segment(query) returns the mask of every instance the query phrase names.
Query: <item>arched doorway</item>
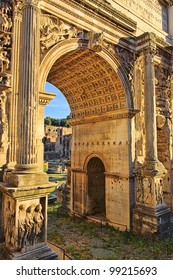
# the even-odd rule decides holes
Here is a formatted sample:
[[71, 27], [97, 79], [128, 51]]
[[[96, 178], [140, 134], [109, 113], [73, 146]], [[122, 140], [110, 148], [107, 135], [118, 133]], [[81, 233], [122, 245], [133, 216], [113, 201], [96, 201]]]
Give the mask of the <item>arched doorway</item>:
[[[136, 112], [133, 107], [133, 101], [128, 83], [122, 67], [117, 57], [110, 54], [108, 50], [104, 48], [99, 52], [95, 52], [86, 45], [86, 41], [75, 38], [67, 41], [58, 43], [46, 54], [40, 66], [40, 93], [43, 90], [42, 85], [47, 81], [55, 86], [63, 93], [67, 100], [71, 109], [72, 117], [70, 124], [72, 128], [71, 163], [71, 194], [70, 211], [82, 215], [88, 214], [93, 215], [100, 215], [101, 213], [113, 224], [123, 224], [129, 228], [130, 226], [130, 208], [131, 201], [129, 176], [131, 172], [132, 162], [131, 145], [133, 144], [131, 140], [131, 131], [132, 119]], [[87, 159], [92, 153], [93, 159], [85, 165]], [[102, 188], [100, 194], [100, 198], [97, 191]], [[97, 168], [97, 175], [95, 174], [94, 167]], [[104, 164], [100, 159], [104, 159]]]
[[87, 167], [88, 183], [88, 214], [92, 215], [96, 215], [98, 214], [102, 216], [105, 216], [105, 174], [104, 176], [105, 168], [103, 163], [98, 157], [94, 157], [89, 160]]

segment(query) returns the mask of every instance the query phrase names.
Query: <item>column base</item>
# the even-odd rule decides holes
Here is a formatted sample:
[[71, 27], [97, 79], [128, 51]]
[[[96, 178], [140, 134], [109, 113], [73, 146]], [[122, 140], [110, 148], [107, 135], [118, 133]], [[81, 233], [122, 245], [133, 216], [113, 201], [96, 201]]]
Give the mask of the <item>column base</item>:
[[133, 217], [132, 224], [133, 232], [139, 235], [150, 236], [156, 235], [159, 236], [164, 236], [169, 235], [172, 231], [173, 233], [173, 218], [171, 212], [171, 210], [165, 204], [161, 204], [155, 207], [154, 207], [143, 205], [136, 205], [133, 211]]
[[166, 174], [167, 172], [167, 171], [164, 166], [160, 161], [156, 160], [155, 161], [145, 160], [145, 162], [144, 162], [142, 170], [143, 170], [143, 175], [154, 176], [162, 176]]
[[43, 245], [42, 247], [34, 249], [30, 251], [22, 253], [18, 252], [13, 253], [9, 251], [8, 250], [5, 246], [5, 244], [0, 244], [0, 252], [1, 250], [0, 256], [0, 260], [56, 260], [58, 259], [58, 255], [48, 246], [47, 245]]
[[7, 170], [4, 174], [4, 178], [3, 176], [4, 181], [10, 185], [10, 186], [17, 187], [26, 187], [33, 186], [44, 185], [49, 183], [48, 179], [48, 175], [47, 174], [43, 172], [37, 173], [16, 173], [13, 171], [9, 171]]

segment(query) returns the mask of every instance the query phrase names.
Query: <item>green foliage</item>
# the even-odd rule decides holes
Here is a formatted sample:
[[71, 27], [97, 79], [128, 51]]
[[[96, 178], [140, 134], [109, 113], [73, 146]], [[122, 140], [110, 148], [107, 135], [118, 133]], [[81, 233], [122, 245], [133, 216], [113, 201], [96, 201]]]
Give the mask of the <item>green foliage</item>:
[[46, 125], [50, 125], [60, 127], [70, 127], [69, 123], [68, 125], [68, 120], [72, 118], [72, 115], [71, 114], [66, 117], [67, 118], [59, 119], [57, 117], [57, 119], [49, 117], [46, 117], [44, 120], [44, 124]]

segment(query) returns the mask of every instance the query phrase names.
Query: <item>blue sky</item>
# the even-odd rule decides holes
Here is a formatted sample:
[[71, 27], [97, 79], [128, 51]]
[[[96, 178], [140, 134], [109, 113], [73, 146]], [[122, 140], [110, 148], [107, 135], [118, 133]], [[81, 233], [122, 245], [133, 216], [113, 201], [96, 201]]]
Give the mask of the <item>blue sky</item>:
[[45, 117], [49, 116], [53, 118], [59, 119], [63, 118], [67, 118], [65, 117], [70, 114], [70, 108], [68, 103], [66, 99], [62, 93], [56, 87], [51, 84], [47, 82], [46, 81], [45, 87], [45, 91], [48, 92], [57, 94], [57, 95], [49, 104], [45, 106]]

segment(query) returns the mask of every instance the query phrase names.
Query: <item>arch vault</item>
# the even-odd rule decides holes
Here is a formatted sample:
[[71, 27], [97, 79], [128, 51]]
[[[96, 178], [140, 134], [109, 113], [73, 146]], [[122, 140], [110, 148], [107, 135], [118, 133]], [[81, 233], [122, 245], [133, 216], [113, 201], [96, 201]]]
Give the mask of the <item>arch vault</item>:
[[[172, 68], [172, 37], [168, 36], [164, 37], [166, 30], [172, 34], [172, 29], [165, 29], [169, 20], [158, 26], [145, 22], [145, 29], [150, 32], [142, 32], [143, 15], [138, 17], [118, 1], [38, 0], [2, 0], [0, 4], [0, 199], [0, 236], [3, 253], [9, 259], [53, 259], [58, 257], [47, 245], [47, 195], [56, 188], [48, 180], [48, 176], [43, 171], [44, 106], [52, 100], [55, 94], [44, 92], [45, 81], [50, 82], [62, 91], [70, 106], [72, 113], [71, 125], [73, 131], [71, 160], [70, 211], [79, 215], [103, 215], [109, 224], [123, 230], [128, 229], [140, 234], [163, 234], [172, 231], [173, 187], [172, 168]], [[158, 11], [164, 11], [167, 18], [168, 12], [172, 15], [173, 7], [168, 5], [168, 1], [154, 1]], [[166, 155], [161, 144], [163, 138]], [[160, 19], [164, 20], [161, 12]], [[164, 25], [164, 31], [160, 30]]]

